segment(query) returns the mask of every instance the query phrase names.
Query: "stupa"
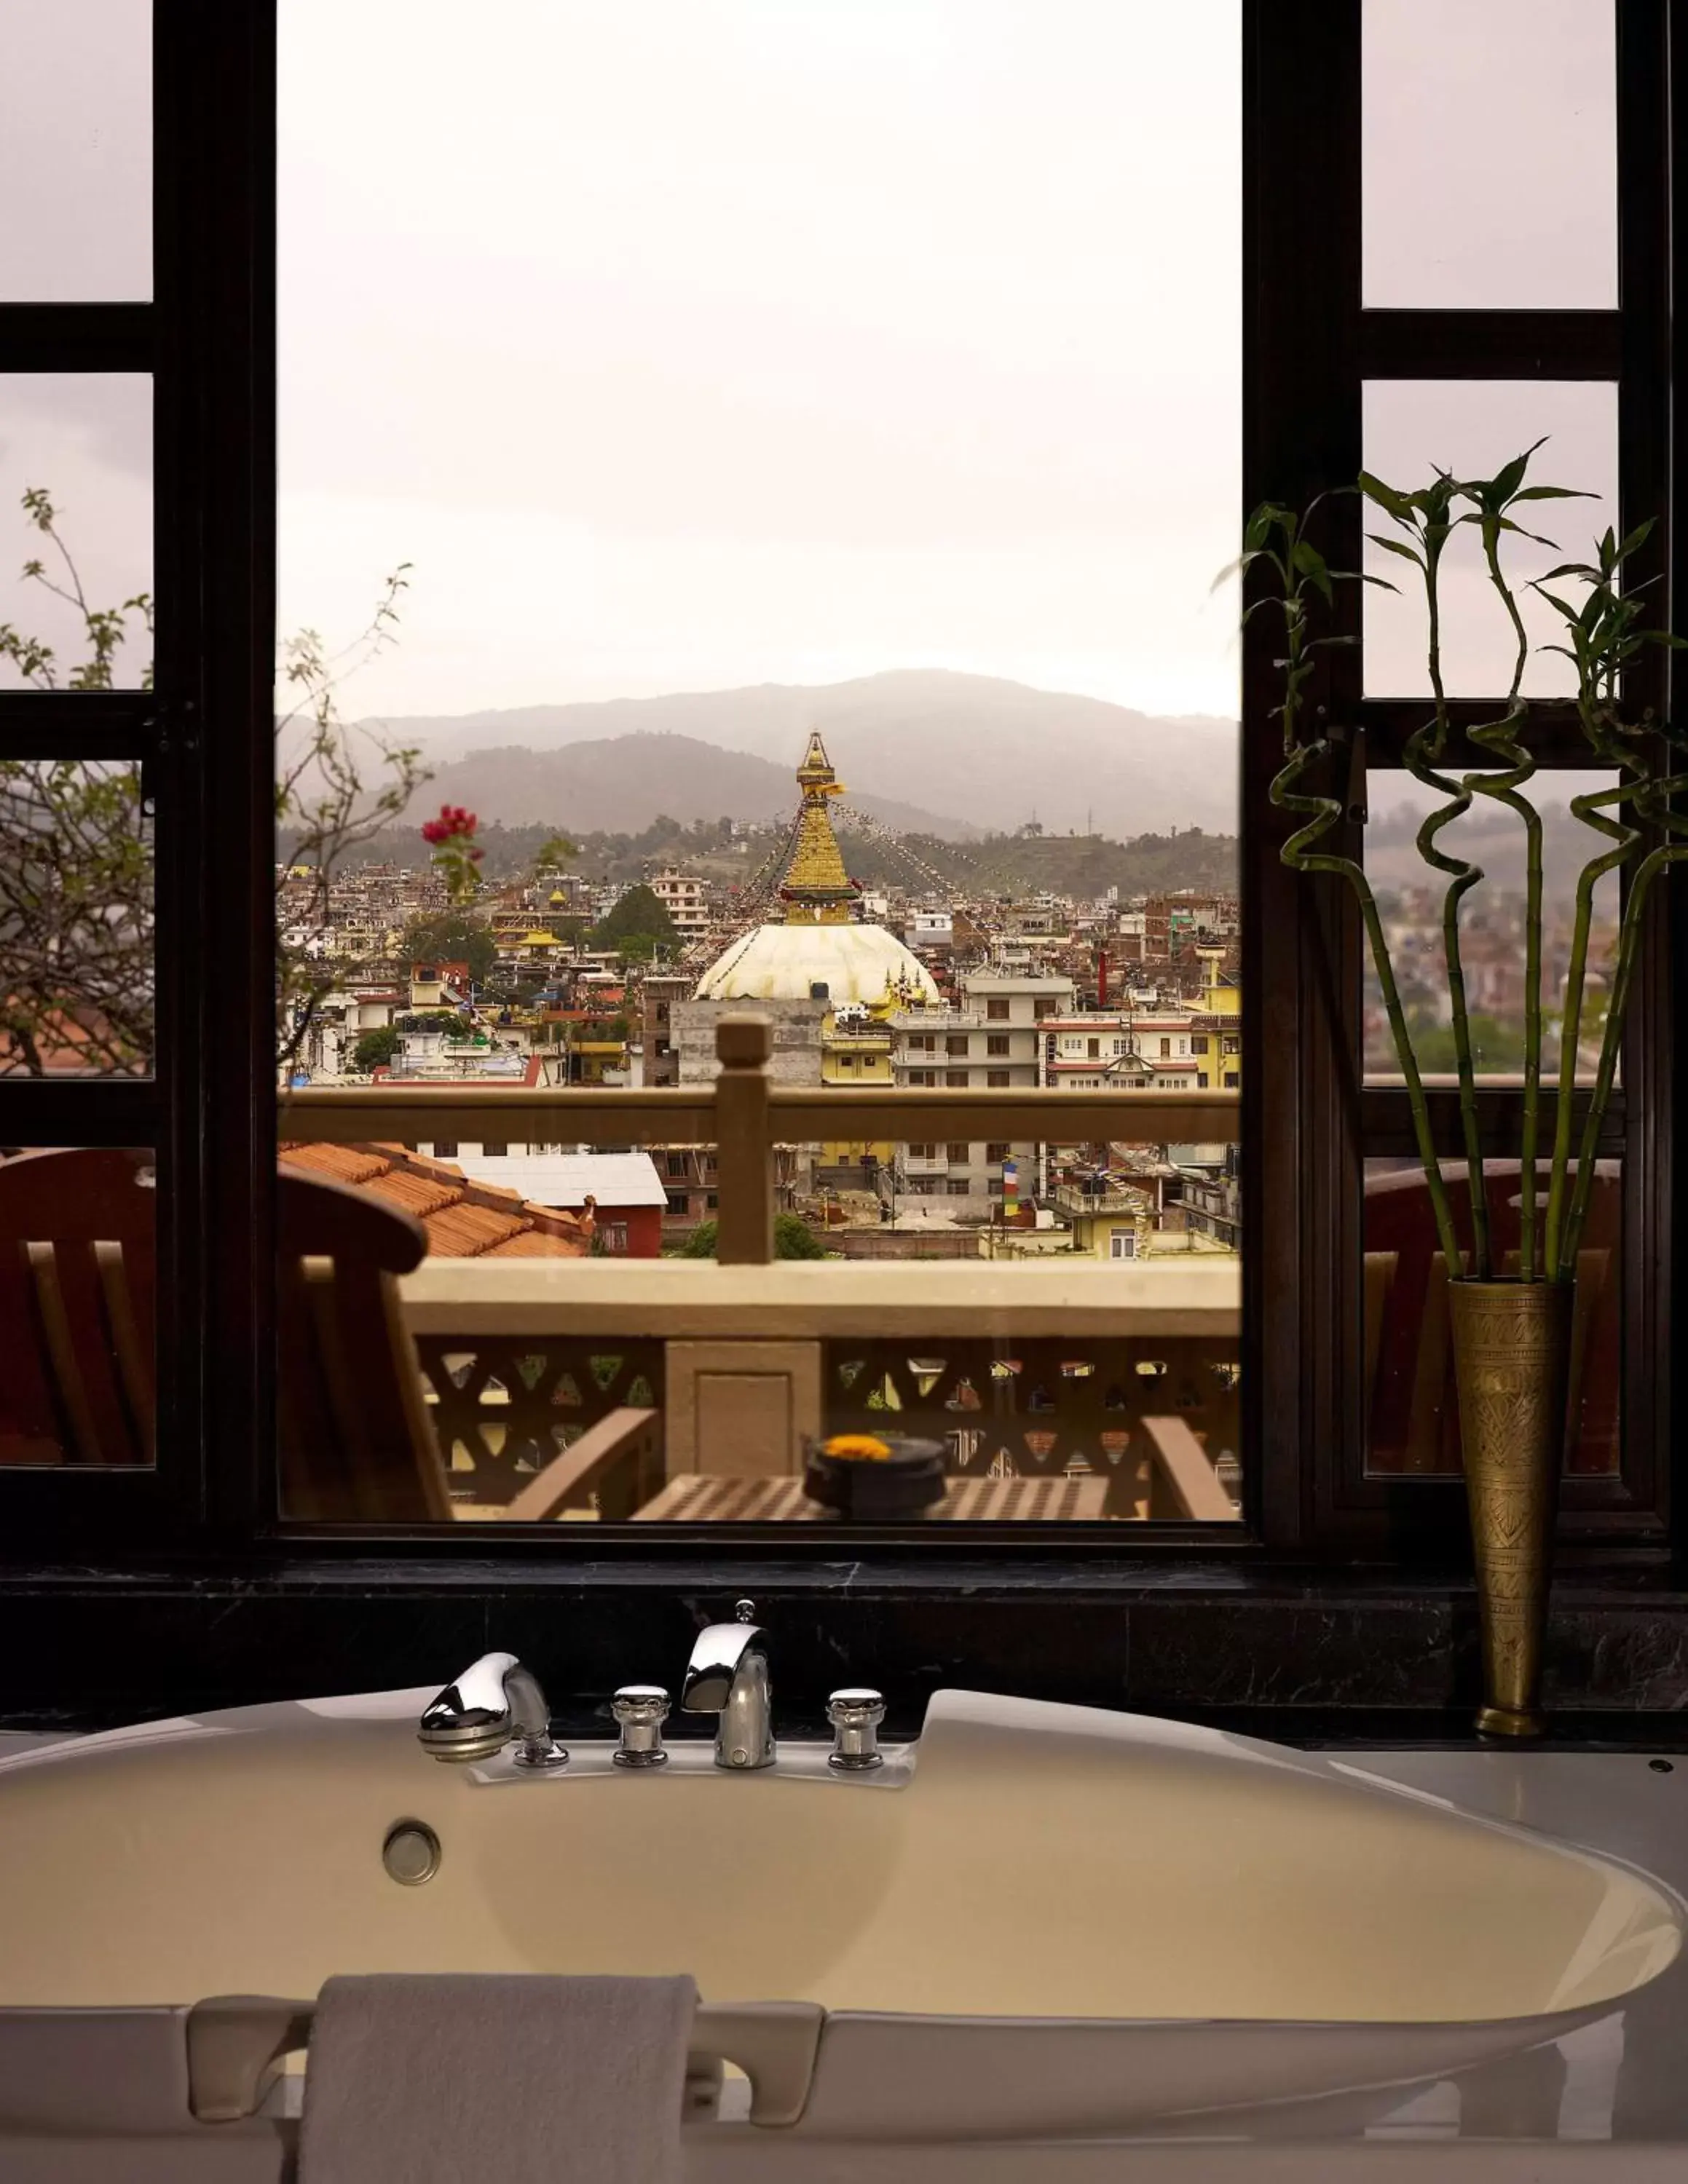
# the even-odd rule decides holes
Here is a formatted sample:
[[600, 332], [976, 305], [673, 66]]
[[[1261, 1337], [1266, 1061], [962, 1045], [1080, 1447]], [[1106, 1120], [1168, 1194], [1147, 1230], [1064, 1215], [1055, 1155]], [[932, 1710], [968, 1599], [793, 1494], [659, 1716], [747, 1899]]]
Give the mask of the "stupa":
[[859, 1002], [876, 1011], [937, 1002], [938, 990], [925, 967], [897, 938], [880, 925], [858, 922], [859, 889], [847, 873], [829, 811], [830, 800], [843, 793], [819, 733], [812, 732], [796, 777], [802, 799], [793, 842], [778, 891], [783, 915], [736, 939], [701, 976], [694, 997], [701, 1000], [828, 1000], [830, 1003]]

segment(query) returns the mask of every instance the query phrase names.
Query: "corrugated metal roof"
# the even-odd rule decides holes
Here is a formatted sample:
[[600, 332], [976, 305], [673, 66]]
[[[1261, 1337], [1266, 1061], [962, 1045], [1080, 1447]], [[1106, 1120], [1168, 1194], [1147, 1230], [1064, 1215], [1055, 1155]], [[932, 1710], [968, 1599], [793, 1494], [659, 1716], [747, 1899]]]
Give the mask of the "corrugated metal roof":
[[528, 1202], [545, 1207], [579, 1208], [590, 1195], [601, 1208], [666, 1206], [667, 1194], [654, 1164], [645, 1152], [558, 1155], [530, 1155], [488, 1158], [459, 1153], [456, 1164], [478, 1182], [512, 1188]]

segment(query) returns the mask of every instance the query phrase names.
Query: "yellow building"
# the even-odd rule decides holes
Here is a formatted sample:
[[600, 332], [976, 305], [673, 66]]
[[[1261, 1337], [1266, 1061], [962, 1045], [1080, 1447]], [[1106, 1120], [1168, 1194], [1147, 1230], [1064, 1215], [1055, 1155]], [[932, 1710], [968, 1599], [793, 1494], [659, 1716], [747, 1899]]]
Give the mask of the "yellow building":
[[1109, 1179], [1104, 1190], [1090, 1191], [1071, 1184], [1060, 1184], [1055, 1194], [1056, 1206], [1071, 1217], [1071, 1249], [1082, 1254], [1110, 1261], [1141, 1259], [1149, 1256], [1153, 1232], [1153, 1197], [1149, 1191]]
[[[840, 1023], [838, 1010], [830, 1010], [823, 1021], [821, 1033], [821, 1078], [823, 1084], [847, 1089], [871, 1086], [889, 1088], [894, 1080], [892, 1065], [892, 1036], [883, 1010], [877, 1016], [862, 1005], [842, 1005], [844, 1021]], [[867, 1142], [826, 1141], [821, 1148], [824, 1166], [858, 1165], [866, 1154], [888, 1166], [895, 1154], [892, 1140]]]

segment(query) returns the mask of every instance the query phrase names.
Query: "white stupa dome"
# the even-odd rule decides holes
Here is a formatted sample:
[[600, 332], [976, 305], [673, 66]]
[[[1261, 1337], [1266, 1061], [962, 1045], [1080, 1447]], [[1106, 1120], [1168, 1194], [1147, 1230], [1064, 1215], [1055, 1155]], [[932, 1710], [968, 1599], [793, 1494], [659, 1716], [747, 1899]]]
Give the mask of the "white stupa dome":
[[812, 733], [796, 778], [802, 798], [786, 858], [780, 895], [787, 906], [784, 917], [743, 933], [726, 949], [699, 980], [695, 998], [705, 1000], [809, 1000], [822, 988], [830, 1003], [855, 1002], [878, 1008], [891, 1000], [936, 1002], [940, 997], [932, 978], [912, 952], [882, 926], [854, 922], [853, 909], [859, 890], [847, 875], [828, 813], [829, 800], [842, 794], [819, 733]]
[[881, 925], [843, 923], [763, 924], [736, 939], [704, 973], [696, 990], [699, 1000], [808, 999], [817, 986], [824, 986], [830, 1002], [855, 1001], [878, 1007], [900, 991], [911, 1001], [938, 1002], [939, 992], [926, 969], [904, 944]]

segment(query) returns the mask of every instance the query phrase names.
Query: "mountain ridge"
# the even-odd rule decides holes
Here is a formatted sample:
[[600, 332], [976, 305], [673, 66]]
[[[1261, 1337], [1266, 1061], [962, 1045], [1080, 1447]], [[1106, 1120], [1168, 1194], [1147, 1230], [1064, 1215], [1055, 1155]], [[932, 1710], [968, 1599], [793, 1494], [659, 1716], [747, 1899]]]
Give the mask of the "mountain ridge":
[[[1177, 827], [1231, 833], [1237, 823], [1238, 729], [1235, 723], [1199, 715], [1155, 716], [1080, 694], [1043, 691], [1017, 681], [933, 669], [902, 669], [827, 685], [763, 683], [735, 689], [386, 719], [380, 726], [400, 741], [417, 744], [458, 799], [480, 809], [467, 766], [479, 754], [523, 749], [536, 760], [591, 745], [601, 754], [634, 738], [668, 735], [774, 766], [785, 776], [784, 809], [796, 802], [792, 775], [809, 729], [818, 728], [851, 795], [887, 823], [958, 837], [975, 831], [1011, 832], [1034, 816], [1050, 832], [1099, 832], [1121, 838]], [[576, 824], [635, 825], [639, 805]], [[713, 816], [729, 807], [717, 801], [713, 809], [671, 816]], [[892, 805], [919, 818], [883, 817]], [[761, 816], [766, 801], [735, 816]]]

